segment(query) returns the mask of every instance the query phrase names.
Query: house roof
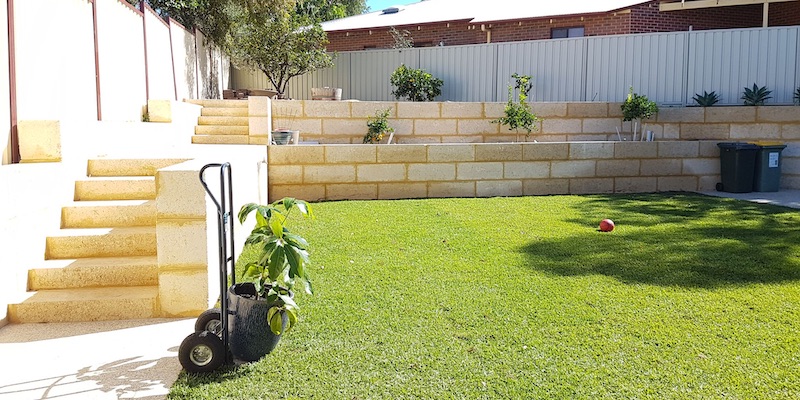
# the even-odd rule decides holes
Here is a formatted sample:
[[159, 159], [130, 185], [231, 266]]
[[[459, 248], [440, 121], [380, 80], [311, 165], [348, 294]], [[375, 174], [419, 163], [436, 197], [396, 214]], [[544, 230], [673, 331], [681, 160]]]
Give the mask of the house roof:
[[529, 0], [525, 1], [515, 0], [423, 0], [419, 2], [397, 7], [399, 11], [395, 13], [386, 13], [382, 10], [321, 23], [325, 32], [420, 24], [449, 21], [466, 20], [472, 23], [478, 23], [563, 16], [568, 15], [600, 13], [623, 9], [648, 1], [636, 0]]

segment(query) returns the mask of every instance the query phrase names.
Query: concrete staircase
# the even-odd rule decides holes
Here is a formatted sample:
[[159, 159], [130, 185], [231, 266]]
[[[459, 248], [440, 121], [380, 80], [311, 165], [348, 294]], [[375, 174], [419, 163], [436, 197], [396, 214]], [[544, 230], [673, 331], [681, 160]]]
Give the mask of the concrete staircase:
[[195, 134], [192, 138], [192, 143], [199, 144], [249, 144], [249, 133], [248, 100], [185, 100], [189, 103], [202, 105], [201, 115], [198, 119], [198, 124], [195, 128]]
[[74, 201], [62, 208], [61, 230], [46, 238], [45, 262], [28, 272], [28, 288], [31, 296], [19, 304], [9, 305], [9, 320], [14, 323], [90, 321], [150, 318], [159, 317], [158, 296], [158, 272], [156, 230], [156, 192], [155, 173], [158, 169], [184, 161], [183, 159], [97, 159], [88, 161], [87, 178], [75, 182]]

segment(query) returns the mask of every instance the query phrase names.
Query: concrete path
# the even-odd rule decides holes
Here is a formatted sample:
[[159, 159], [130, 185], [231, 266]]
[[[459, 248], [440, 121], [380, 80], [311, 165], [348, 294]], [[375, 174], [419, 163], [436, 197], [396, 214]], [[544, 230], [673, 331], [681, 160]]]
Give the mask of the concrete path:
[[770, 204], [800, 209], [800, 190], [782, 190], [778, 192], [762, 192], [740, 193], [732, 193], [713, 191], [715, 192], [702, 192], [702, 194], [712, 196], [731, 198], [742, 200], [750, 201], [763, 204]]
[[183, 339], [193, 331], [194, 319], [155, 319], [151, 320], [110, 321], [81, 323], [11, 324], [0, 329], [0, 400], [60, 399], [67, 400], [106, 399], [164, 399], [181, 369], [177, 356], [178, 347]]

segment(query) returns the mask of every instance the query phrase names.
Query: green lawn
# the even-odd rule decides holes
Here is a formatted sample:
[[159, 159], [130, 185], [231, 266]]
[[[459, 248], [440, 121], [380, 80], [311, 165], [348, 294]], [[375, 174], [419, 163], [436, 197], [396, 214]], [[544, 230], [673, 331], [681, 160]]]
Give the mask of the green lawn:
[[[342, 399], [558, 398], [613, 399], [800, 398], [800, 211], [688, 194], [573, 196], [314, 203], [317, 219], [295, 228], [310, 241], [315, 295], [299, 294], [296, 299], [301, 308], [301, 323], [262, 361], [201, 376], [182, 374], [170, 392], [170, 399], [268, 399], [291, 398]], [[602, 218], [612, 218], [618, 227], [610, 234], [596, 231]]]

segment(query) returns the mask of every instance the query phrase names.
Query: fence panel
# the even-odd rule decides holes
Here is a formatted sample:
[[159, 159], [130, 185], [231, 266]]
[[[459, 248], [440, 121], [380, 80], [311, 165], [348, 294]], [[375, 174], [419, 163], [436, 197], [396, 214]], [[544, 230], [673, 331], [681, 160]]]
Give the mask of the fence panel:
[[504, 102], [508, 100], [508, 85], [513, 83], [512, 74], [531, 75], [533, 79], [533, 86], [530, 101], [582, 101], [584, 80], [585, 48], [585, 39], [542, 40], [537, 41], [505, 43], [497, 44], [497, 69], [495, 95], [494, 99], [484, 101], [495, 101]]
[[447, 101], [457, 101], [478, 102], [493, 97], [495, 87], [496, 63], [496, 46], [486, 45], [473, 45], [469, 46], [437, 47], [420, 49], [420, 68], [430, 73], [435, 77], [443, 80], [442, 95], [436, 100]]
[[[287, 95], [296, 99], [311, 99], [311, 88], [331, 87], [338, 88], [342, 88], [342, 98], [345, 99], [351, 98], [350, 93], [350, 53], [340, 53], [334, 57], [334, 66], [328, 68], [320, 69], [306, 75], [292, 78], [289, 83], [287, 89]], [[271, 87], [271, 85], [261, 87], [264, 88]]]
[[351, 79], [350, 98], [366, 101], [389, 101], [395, 99], [391, 94], [390, 76], [392, 72], [403, 63], [410, 68], [419, 68], [419, 60], [420, 54], [419, 49], [391, 49], [389, 50], [375, 50], [363, 52], [349, 52], [351, 57], [350, 62], [351, 67], [350, 74]]
[[687, 102], [692, 103], [691, 97], [696, 93], [716, 91], [721, 99], [719, 104], [742, 104], [741, 98], [744, 86], [751, 88], [754, 83], [772, 90], [772, 99], [766, 103], [787, 104], [792, 103], [792, 93], [798, 84], [798, 37], [800, 33], [800, 27], [781, 27], [779, 28], [700, 31], [690, 33], [689, 72], [687, 94]]
[[597, 37], [587, 38], [586, 92], [585, 99], [589, 101], [623, 101], [631, 86], [636, 93], [647, 95], [650, 99], [663, 104], [682, 104], [684, 100], [684, 93], [686, 53], [686, 32]]

